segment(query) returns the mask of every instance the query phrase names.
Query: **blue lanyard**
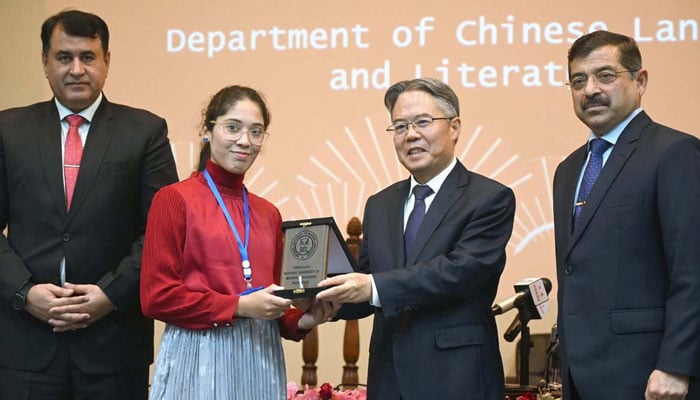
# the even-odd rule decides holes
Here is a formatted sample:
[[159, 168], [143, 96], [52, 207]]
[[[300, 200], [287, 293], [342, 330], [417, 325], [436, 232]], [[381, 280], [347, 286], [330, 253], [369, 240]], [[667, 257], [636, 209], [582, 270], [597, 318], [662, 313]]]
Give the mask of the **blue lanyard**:
[[250, 220], [249, 208], [246, 188], [243, 186], [242, 190], [245, 227], [245, 243], [242, 242], [238, 232], [218, 189], [215, 184], [208, 171], [205, 169], [203, 174], [207, 182], [210, 189], [214, 195], [236, 239], [241, 256], [243, 273], [248, 289], [252, 288], [252, 271], [247, 249], [249, 240]]

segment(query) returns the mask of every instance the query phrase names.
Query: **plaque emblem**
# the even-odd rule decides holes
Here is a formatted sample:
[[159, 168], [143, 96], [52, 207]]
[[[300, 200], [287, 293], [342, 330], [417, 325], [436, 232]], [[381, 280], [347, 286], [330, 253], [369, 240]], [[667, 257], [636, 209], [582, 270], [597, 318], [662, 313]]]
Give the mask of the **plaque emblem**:
[[306, 260], [312, 257], [316, 252], [318, 248], [318, 239], [314, 232], [310, 230], [304, 229], [293, 237], [290, 249], [294, 258], [298, 260]]
[[318, 287], [319, 282], [326, 278], [330, 273], [337, 274], [352, 272], [355, 268], [354, 260], [332, 217], [305, 220], [287, 221], [282, 222], [282, 229], [284, 233], [284, 244], [281, 269], [280, 284], [284, 289], [275, 290], [275, 295], [287, 298], [312, 298], [325, 287]]

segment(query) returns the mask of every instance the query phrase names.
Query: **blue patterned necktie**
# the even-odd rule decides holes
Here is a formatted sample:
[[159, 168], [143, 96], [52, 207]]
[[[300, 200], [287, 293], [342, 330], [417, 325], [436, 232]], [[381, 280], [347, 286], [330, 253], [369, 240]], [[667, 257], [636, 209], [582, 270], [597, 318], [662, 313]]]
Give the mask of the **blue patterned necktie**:
[[425, 198], [433, 194], [433, 190], [428, 185], [418, 185], [413, 188], [413, 193], [415, 200], [413, 209], [408, 219], [405, 230], [404, 235], [405, 249], [406, 255], [410, 254], [413, 245], [426, 211]]
[[591, 190], [601, 171], [603, 166], [603, 154], [611, 144], [611, 143], [603, 139], [598, 138], [591, 141], [590, 159], [584, 171], [574, 212], [574, 227], [577, 222], [589, 196]]

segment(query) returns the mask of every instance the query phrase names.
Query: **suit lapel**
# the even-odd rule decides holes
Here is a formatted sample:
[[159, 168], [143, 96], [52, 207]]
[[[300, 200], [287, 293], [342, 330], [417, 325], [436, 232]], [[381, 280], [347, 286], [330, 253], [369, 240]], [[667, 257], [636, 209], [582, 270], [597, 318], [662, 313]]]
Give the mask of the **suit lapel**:
[[66, 213], [66, 205], [63, 178], [61, 135], [61, 129], [59, 117], [54, 101], [45, 102], [45, 106], [41, 113], [36, 120], [34, 133], [41, 162], [47, 181], [49, 190], [61, 217], [65, 219]]
[[590, 193], [573, 233], [570, 249], [575, 244], [598, 209], [603, 199], [621, 170], [635, 150], [642, 130], [651, 120], [643, 111], [631, 121], [621, 134], [612, 150], [608, 159]]
[[111, 106], [104, 96], [102, 102], [96, 112], [90, 126], [84, 149], [71, 206], [68, 217], [68, 223], [72, 220], [80, 209], [88, 194], [92, 188], [106, 152], [116, 129], [116, 124], [113, 118]]
[[562, 204], [566, 206], [558, 208], [558, 214], [555, 219], [557, 221], [562, 221], [562, 228], [558, 231], [563, 232], [560, 236], [560, 239], [566, 239], [567, 243], [571, 238], [573, 227], [573, 205], [575, 201], [576, 189], [581, 169], [583, 168], [587, 154], [587, 145], [585, 145], [575, 151], [569, 163], [571, 167], [562, 170], [563, 175], [561, 180], [562, 186], [560, 193], [561, 198], [556, 199], [558, 204]]
[[406, 265], [411, 265], [415, 263], [422, 250], [436, 231], [455, 202], [461, 195], [468, 182], [468, 174], [466, 169], [458, 160], [457, 164], [444, 181], [435, 198], [431, 204], [419, 229], [411, 254], [407, 255]]

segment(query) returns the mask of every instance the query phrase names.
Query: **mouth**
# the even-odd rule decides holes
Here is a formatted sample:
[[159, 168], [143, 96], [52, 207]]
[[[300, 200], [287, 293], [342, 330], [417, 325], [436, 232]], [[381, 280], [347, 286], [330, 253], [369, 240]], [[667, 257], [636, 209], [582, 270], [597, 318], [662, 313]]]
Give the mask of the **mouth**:
[[88, 86], [88, 83], [84, 82], [67, 82], [65, 85], [68, 87], [81, 87]]
[[600, 108], [607, 107], [607, 105], [602, 103], [589, 103], [591, 104], [586, 104], [583, 106], [583, 110], [588, 110]]
[[239, 158], [246, 158], [250, 156], [251, 154], [246, 152], [234, 151], [230, 151], [233, 155]]
[[413, 156], [418, 155], [425, 152], [425, 150], [421, 148], [415, 147], [409, 149], [408, 150], [406, 154], [409, 156]]

